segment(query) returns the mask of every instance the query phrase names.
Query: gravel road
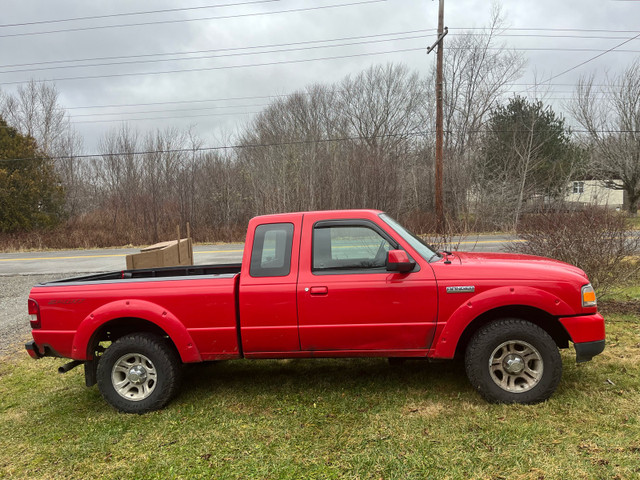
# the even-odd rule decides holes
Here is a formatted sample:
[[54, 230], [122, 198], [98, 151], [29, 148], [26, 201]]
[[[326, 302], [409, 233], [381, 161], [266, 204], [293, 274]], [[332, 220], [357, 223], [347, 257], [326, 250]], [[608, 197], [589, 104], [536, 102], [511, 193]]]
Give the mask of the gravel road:
[[21, 345], [30, 338], [29, 316], [27, 309], [28, 294], [35, 284], [61, 277], [61, 274], [55, 275], [0, 276], [0, 356], [20, 351]]

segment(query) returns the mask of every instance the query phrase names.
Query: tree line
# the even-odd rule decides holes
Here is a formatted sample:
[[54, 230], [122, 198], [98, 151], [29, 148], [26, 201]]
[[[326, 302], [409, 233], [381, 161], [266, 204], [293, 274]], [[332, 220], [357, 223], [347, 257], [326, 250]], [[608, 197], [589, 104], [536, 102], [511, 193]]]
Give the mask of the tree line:
[[[434, 140], [434, 75], [421, 76], [402, 64], [376, 65], [333, 84], [315, 84], [271, 103], [240, 130], [232, 148], [209, 150], [193, 131], [171, 128], [141, 133], [125, 123], [105, 133], [99, 145], [99, 157], [73, 158], [82, 151], [82, 140], [74, 131], [52, 85], [32, 82], [0, 98], [0, 232], [15, 233], [58, 227], [61, 242], [92, 245], [151, 243], [174, 235], [176, 225], [190, 224], [196, 240], [240, 240], [248, 218], [262, 213], [347, 208], [377, 208], [388, 212], [422, 234], [433, 228]], [[541, 99], [507, 95], [508, 87], [523, 74], [524, 58], [499, 44], [494, 33], [501, 27], [498, 13], [486, 34], [455, 36], [445, 61], [445, 203], [451, 226], [475, 224], [478, 228], [513, 229], [525, 213], [562, 204], [570, 180], [592, 178], [626, 191], [629, 212], [635, 215], [640, 194], [640, 63], [637, 59], [622, 74], [607, 79], [606, 86], [597, 89], [593, 76], [582, 77], [567, 110], [586, 133], [573, 133], [563, 118]]]

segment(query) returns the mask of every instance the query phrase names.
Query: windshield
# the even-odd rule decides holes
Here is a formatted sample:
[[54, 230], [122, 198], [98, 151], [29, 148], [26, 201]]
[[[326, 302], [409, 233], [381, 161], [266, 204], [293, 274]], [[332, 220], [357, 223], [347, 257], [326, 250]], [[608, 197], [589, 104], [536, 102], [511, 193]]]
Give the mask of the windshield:
[[386, 214], [380, 214], [380, 218], [396, 232], [427, 261], [430, 262], [441, 257], [435, 252], [434, 248], [427, 244], [417, 236], [406, 229], [401, 225]]

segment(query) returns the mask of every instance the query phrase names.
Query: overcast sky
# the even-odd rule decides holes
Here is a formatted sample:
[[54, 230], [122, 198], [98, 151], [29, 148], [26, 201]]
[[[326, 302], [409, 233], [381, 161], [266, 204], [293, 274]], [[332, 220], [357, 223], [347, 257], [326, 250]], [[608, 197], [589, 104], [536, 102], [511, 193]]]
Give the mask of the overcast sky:
[[[222, 144], [256, 112], [268, 105], [271, 96], [287, 94], [316, 82], [332, 83], [376, 63], [401, 62], [425, 75], [435, 61], [435, 55], [426, 55], [426, 49], [436, 38], [438, 1], [426, 0], [225, 0], [144, 1], [28, 0], [4, 0], [0, 25], [0, 90], [10, 92], [28, 80], [54, 80], [62, 102], [85, 141], [85, 153], [95, 153], [99, 137], [125, 119], [141, 132], [164, 127], [194, 128], [208, 146]], [[511, 90], [521, 92], [536, 78], [544, 81], [640, 34], [640, 0], [512, 0], [499, 2], [509, 28], [501, 40], [511, 48], [521, 49], [528, 61], [525, 74]], [[594, 73], [600, 78], [621, 71], [640, 55], [640, 39], [636, 39], [551, 81], [547, 97], [558, 111], [580, 75]], [[445, 0], [445, 23], [453, 36], [465, 29], [487, 26], [491, 12], [491, 1]]]

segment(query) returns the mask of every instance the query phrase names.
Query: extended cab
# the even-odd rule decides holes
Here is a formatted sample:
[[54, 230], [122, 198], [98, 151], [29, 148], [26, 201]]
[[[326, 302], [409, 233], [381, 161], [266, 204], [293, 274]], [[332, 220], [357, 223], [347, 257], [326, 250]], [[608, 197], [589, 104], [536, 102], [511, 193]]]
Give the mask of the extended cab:
[[451, 359], [464, 356], [467, 374], [473, 386], [489, 401], [531, 403], [549, 399], [560, 381], [562, 364], [558, 349], [574, 344], [578, 362], [589, 360], [604, 350], [604, 319], [597, 311], [595, 293], [583, 271], [569, 264], [534, 256], [487, 253], [436, 252], [380, 210], [348, 210], [281, 214], [256, 217], [249, 223], [242, 263], [113, 272], [44, 283], [33, 288], [28, 302], [33, 338], [25, 347], [32, 357], [57, 356], [74, 360], [58, 369], [63, 372], [83, 362], [87, 387], [97, 383], [104, 398], [118, 410], [138, 413], [163, 407], [177, 391], [182, 363], [244, 358], [370, 357]]

